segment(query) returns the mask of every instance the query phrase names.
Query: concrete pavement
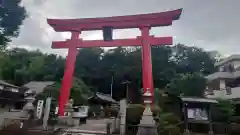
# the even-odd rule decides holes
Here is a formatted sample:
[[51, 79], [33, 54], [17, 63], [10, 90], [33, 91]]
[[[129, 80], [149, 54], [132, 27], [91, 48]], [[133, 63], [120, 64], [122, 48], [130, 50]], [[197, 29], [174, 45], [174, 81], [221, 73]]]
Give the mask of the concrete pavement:
[[82, 125], [66, 129], [64, 133], [61, 135], [68, 135], [68, 132], [72, 132], [73, 134], [74, 135], [101, 135], [106, 134], [106, 129], [107, 123], [113, 123], [114, 121], [114, 119], [89, 119], [91, 120], [87, 120], [86, 124], [82, 124]]

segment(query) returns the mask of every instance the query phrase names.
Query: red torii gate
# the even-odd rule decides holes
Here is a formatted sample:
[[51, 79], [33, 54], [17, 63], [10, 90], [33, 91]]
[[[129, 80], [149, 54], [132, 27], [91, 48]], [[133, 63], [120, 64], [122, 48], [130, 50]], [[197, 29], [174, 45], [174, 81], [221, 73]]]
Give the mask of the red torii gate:
[[[64, 115], [64, 107], [68, 100], [71, 87], [72, 87], [72, 79], [77, 52], [77, 48], [98, 47], [106, 47], [129, 46], [142, 46], [142, 61], [143, 87], [145, 92], [148, 87], [153, 96], [153, 82], [152, 73], [151, 50], [151, 45], [172, 45], [172, 37], [158, 37], [150, 36], [149, 33], [151, 27], [163, 26], [167, 26], [172, 25], [173, 20], [178, 20], [183, 10], [181, 9], [176, 10], [158, 13], [137, 15], [123, 16], [112, 17], [96, 18], [72, 19], [47, 19], [48, 24], [53, 27], [55, 31], [59, 32], [63, 32], [67, 31], [72, 33], [71, 38], [65, 41], [56, 41], [52, 43], [52, 48], [64, 48], [68, 49], [68, 53], [66, 61], [64, 76], [62, 82], [62, 86], [60, 90], [59, 105], [59, 115]], [[126, 28], [140, 28], [141, 32], [141, 36], [134, 38], [129, 39], [103, 40], [83, 40], [79, 38], [79, 34], [83, 31], [96, 30], [105, 30], [112, 35], [112, 29], [122, 29]]]

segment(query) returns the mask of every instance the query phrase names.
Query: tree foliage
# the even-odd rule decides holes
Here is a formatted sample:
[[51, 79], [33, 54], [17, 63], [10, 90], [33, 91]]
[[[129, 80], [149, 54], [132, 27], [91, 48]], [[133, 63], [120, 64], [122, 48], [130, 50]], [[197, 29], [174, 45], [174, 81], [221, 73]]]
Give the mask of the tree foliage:
[[219, 102], [215, 107], [215, 108], [212, 109], [214, 114], [215, 114], [214, 116], [214, 120], [215, 119], [218, 121], [229, 123], [229, 122], [234, 121], [235, 108], [235, 105], [233, 101], [226, 100], [222, 99], [218, 99], [218, 103]]
[[180, 126], [178, 125], [182, 124], [180, 118], [173, 114], [174, 113], [166, 112], [160, 112], [157, 117], [158, 131], [159, 134], [164, 135], [169, 135], [169, 134], [174, 135], [178, 135], [182, 132], [180, 130]]
[[201, 97], [205, 94], [203, 92], [206, 87], [206, 80], [203, 76], [196, 73], [190, 74], [192, 73], [189, 73], [185, 74], [181, 74], [176, 76], [178, 77], [173, 78], [169, 84], [168, 83], [167, 89], [170, 93], [178, 95], [184, 94], [182, 95], [186, 96], [192, 96], [197, 97]]
[[[92, 93], [89, 88], [83, 81], [79, 79], [74, 77], [73, 81], [72, 90], [71, 88], [70, 98], [74, 100], [74, 105], [80, 105], [87, 104], [87, 98], [93, 95], [93, 91]], [[37, 99], [46, 100], [47, 97], [53, 97], [51, 98], [55, 101], [58, 101], [59, 95], [59, 89], [61, 88], [61, 84], [59, 83], [55, 83], [55, 84], [48, 86], [44, 89], [43, 93], [40, 93], [37, 97]]]
[[19, 32], [19, 28], [23, 21], [26, 17], [27, 15], [25, 9], [25, 8], [20, 5], [21, 1], [22, 0], [1, 0], [0, 5], [0, 26], [1, 30], [0, 35], [0, 49], [4, 49], [7, 44], [7, 43], [11, 41], [10, 38], [18, 36]]
[[[131, 82], [129, 85], [129, 96], [134, 103], [140, 103], [141, 101], [139, 96], [142, 94], [138, 91], [142, 88], [142, 77], [141, 48], [126, 48], [118, 47], [118, 48], [107, 50], [100, 48], [88, 48], [80, 49], [76, 60], [74, 76], [85, 84], [79, 82], [77, 86], [72, 89], [86, 89], [92, 92], [98, 91], [104, 93], [110, 93], [111, 83], [111, 79], [113, 75], [113, 97], [116, 99], [120, 99], [126, 95], [126, 86], [122, 82], [127, 80]], [[163, 89], [167, 87], [171, 91], [179, 94], [181, 92], [187, 95], [196, 96], [200, 96], [205, 84], [203, 76], [214, 71], [214, 64], [215, 60], [210, 57], [208, 52], [203, 51], [202, 49], [181, 45], [177, 45], [172, 47], [164, 46], [156, 47], [152, 47], [152, 54], [153, 74], [154, 84], [155, 88]], [[14, 48], [0, 53], [0, 78], [16, 85], [22, 85], [30, 81], [54, 81], [58, 83], [61, 83], [65, 66], [65, 59], [59, 56], [52, 54], [44, 54], [38, 50], [30, 51], [20, 48]]]

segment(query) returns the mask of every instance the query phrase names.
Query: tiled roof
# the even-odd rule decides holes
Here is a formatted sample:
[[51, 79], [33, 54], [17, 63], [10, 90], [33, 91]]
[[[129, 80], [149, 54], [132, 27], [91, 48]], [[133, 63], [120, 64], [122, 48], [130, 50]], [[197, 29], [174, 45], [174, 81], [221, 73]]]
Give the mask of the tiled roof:
[[237, 71], [233, 72], [216, 72], [205, 77], [208, 81], [211, 81], [219, 78], [222, 79], [234, 79], [240, 77], [240, 71]]
[[187, 102], [195, 102], [208, 103], [218, 103], [218, 101], [213, 99], [203, 98], [189, 97], [181, 97], [181, 100]]
[[0, 80], [0, 84], [3, 85], [15, 88], [19, 88], [19, 86], [16, 86], [12, 84], [6, 82], [2, 80]]
[[117, 101], [113, 99], [110, 95], [102, 93], [97, 92], [94, 96], [89, 98], [90, 99], [94, 97], [95, 96], [96, 96], [100, 99], [103, 100], [114, 103], [117, 103]]
[[55, 83], [52, 81], [32, 81], [22, 86], [23, 87], [27, 88], [32, 91], [35, 91], [36, 93], [37, 94], [43, 92], [44, 88], [50, 85], [53, 85]]

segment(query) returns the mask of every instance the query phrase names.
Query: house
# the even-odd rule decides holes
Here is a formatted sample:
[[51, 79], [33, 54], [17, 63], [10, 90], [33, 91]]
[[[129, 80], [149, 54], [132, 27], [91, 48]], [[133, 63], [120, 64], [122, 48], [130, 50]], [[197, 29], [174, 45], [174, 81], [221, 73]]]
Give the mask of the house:
[[32, 81], [28, 83], [22, 86], [21, 85], [21, 90], [24, 91], [25, 95], [27, 93], [34, 93], [36, 95], [44, 91], [44, 87], [45, 89], [46, 87], [54, 84], [54, 82], [52, 81]]
[[[92, 97], [88, 98], [88, 102], [91, 107], [91, 109], [94, 114], [89, 114], [95, 116], [95, 114], [99, 114], [99, 112], [101, 116], [101, 111], [102, 113], [104, 109], [107, 114], [110, 110], [106, 109], [109, 108], [114, 108], [119, 109], [119, 102], [118, 102], [111, 97], [111, 95], [101, 93], [97, 92], [98, 93], [95, 93]], [[111, 112], [111, 115], [118, 115], [114, 113], [116, 112]]]
[[12, 109], [21, 109], [25, 103], [24, 96], [24, 94], [19, 91], [19, 89], [20, 87], [14, 85], [6, 82], [2, 80], [0, 80], [0, 114], [7, 111], [7, 112]]
[[205, 91], [205, 96], [208, 98], [214, 98], [231, 99], [231, 100], [235, 99], [240, 98], [240, 55], [233, 55], [231, 56], [226, 58], [216, 63], [215, 65], [218, 70], [218, 71], [214, 73], [207, 76], [206, 75], [207, 83], [207, 87]]
[[97, 92], [97, 93], [92, 96], [93, 97], [88, 98], [89, 103], [92, 104], [97, 104], [105, 106], [108, 105], [116, 104], [119, 103], [110, 96], [110, 95]]

